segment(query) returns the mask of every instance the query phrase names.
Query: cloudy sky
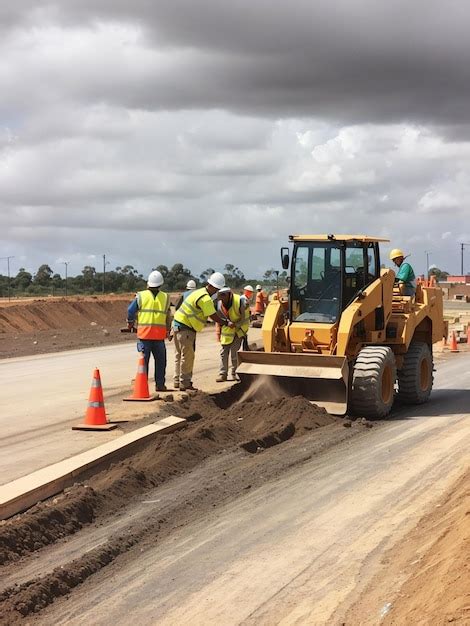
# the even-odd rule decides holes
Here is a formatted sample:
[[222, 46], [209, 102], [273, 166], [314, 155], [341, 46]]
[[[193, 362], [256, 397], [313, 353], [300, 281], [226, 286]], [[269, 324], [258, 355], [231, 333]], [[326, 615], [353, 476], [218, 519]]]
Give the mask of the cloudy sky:
[[[22, 265], [33, 271], [44, 261], [63, 274], [62, 260], [70, 261], [69, 274], [77, 274], [86, 263], [99, 266], [104, 252], [113, 266], [130, 263], [146, 274], [152, 266], [182, 261], [195, 272], [233, 262], [249, 276], [260, 276], [269, 266], [279, 267], [279, 248], [293, 232], [358, 232], [391, 238], [391, 247], [404, 247], [418, 272], [424, 272], [427, 250], [432, 263], [451, 272], [460, 272], [460, 241], [470, 242], [470, 45], [469, 41], [470, 5], [460, 0], [393, 0], [387, 3], [376, 0], [235, 0], [1, 0], [0, 13], [0, 258], [11, 254], [13, 274]], [[466, 250], [466, 269], [470, 270], [470, 245]], [[0, 261], [0, 273], [6, 273], [6, 261]]]

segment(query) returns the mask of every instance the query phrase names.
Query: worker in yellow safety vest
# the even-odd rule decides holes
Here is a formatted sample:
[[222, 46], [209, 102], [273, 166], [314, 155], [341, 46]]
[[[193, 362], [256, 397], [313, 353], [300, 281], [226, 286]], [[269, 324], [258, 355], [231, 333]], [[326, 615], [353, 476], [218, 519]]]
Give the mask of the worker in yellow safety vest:
[[203, 330], [209, 318], [225, 326], [230, 323], [218, 315], [214, 302], [217, 298], [217, 293], [225, 284], [225, 278], [220, 272], [214, 272], [209, 278], [205, 287], [193, 290], [184, 300], [180, 307], [176, 312], [173, 323], [173, 334], [175, 342], [175, 366], [174, 387], [183, 391], [195, 389], [192, 382], [195, 353], [195, 334]]
[[218, 311], [221, 316], [231, 323], [230, 325], [222, 326], [218, 329], [218, 337], [221, 344], [219, 374], [215, 382], [223, 382], [227, 380], [229, 363], [229, 356], [231, 361], [231, 380], [236, 380], [237, 354], [241, 347], [244, 339], [247, 335], [250, 322], [250, 312], [246, 297], [232, 293], [230, 288], [226, 287], [219, 290], [218, 299]]
[[165, 340], [168, 336], [171, 328], [170, 296], [159, 289], [164, 283], [162, 274], [158, 271], [152, 271], [149, 275], [147, 283], [147, 289], [137, 293], [135, 298], [128, 307], [128, 315], [127, 319], [129, 330], [133, 327], [137, 317], [138, 350], [144, 353], [146, 370], [148, 375], [150, 355], [153, 354], [155, 362], [155, 382], [157, 391], [166, 391], [165, 381], [166, 365], [166, 349]]

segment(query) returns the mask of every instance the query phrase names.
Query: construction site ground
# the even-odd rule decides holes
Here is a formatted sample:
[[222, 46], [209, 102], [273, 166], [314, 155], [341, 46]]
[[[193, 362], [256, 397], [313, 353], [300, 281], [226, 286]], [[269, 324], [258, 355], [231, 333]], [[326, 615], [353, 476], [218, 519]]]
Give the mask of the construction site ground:
[[[135, 371], [135, 345], [116, 346], [1, 361], [2, 377], [13, 366], [2, 402], [1, 468], [7, 480], [53, 461], [51, 450], [66, 456], [149, 421], [169, 413], [189, 419], [186, 428], [144, 445], [131, 457], [0, 525], [0, 623], [125, 624], [132, 618], [138, 624], [291, 624], [466, 623], [470, 622], [468, 542], [468, 451], [470, 443], [470, 354], [462, 344], [460, 354], [439, 353], [433, 402], [414, 408], [395, 406], [390, 420], [372, 422], [337, 418], [299, 398], [252, 397], [239, 387], [215, 384], [218, 347], [210, 330], [198, 339], [196, 383], [216, 396], [200, 392], [183, 400], [177, 393], [171, 402], [159, 401], [143, 408], [120, 401]], [[109, 411], [129, 411], [130, 422], [121, 424], [118, 433], [71, 433], [70, 424], [82, 416], [93, 366], [101, 363]], [[75, 451], [69, 440], [82, 435]]]

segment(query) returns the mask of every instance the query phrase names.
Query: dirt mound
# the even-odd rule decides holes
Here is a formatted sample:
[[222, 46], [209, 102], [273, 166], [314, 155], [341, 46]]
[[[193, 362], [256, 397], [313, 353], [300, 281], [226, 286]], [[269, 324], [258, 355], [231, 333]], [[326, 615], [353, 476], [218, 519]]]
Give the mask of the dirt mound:
[[70, 300], [66, 299], [50, 301], [46, 300], [36, 300], [30, 303], [9, 306], [0, 309], [0, 333], [30, 333], [43, 330], [66, 329], [71, 330], [89, 326], [92, 321], [103, 326], [115, 322], [121, 322], [125, 319], [127, 306], [130, 301], [130, 297], [124, 296], [118, 299], [87, 298]]
[[423, 517], [414, 529], [384, 555], [382, 561], [384, 567], [370, 582], [344, 617], [344, 624], [380, 624], [398, 626], [404, 624], [436, 625], [451, 623], [466, 625], [470, 623], [469, 589], [470, 585], [470, 471], [467, 471], [439, 502], [435, 503], [431, 512]]
[[422, 553], [419, 559], [414, 558], [411, 574], [402, 587], [397, 600], [392, 604], [383, 624], [440, 624], [447, 623], [470, 624], [469, 590], [470, 586], [470, 471], [454, 487], [445, 501], [438, 510], [422, 520], [415, 532], [401, 548], [408, 556]]
[[258, 402], [245, 402], [235, 403], [227, 409], [220, 408], [217, 404], [225, 404], [242, 392], [235, 390], [212, 396], [200, 392], [178, 403], [168, 403], [167, 413], [187, 418], [188, 426], [183, 430], [168, 434], [154, 442], [142, 446], [141, 450], [128, 459], [114, 465], [87, 481], [87, 490], [81, 485], [75, 485], [60, 496], [36, 506], [28, 512], [14, 517], [0, 526], [0, 564], [15, 560], [78, 530], [85, 524], [90, 522], [98, 515], [106, 514], [128, 504], [133, 497], [140, 496], [147, 490], [162, 484], [173, 476], [186, 472], [208, 457], [230, 447], [241, 446], [246, 450], [252, 452], [272, 446], [315, 429], [339, 421], [324, 410], [311, 404], [303, 398], [283, 398], [266, 403]]

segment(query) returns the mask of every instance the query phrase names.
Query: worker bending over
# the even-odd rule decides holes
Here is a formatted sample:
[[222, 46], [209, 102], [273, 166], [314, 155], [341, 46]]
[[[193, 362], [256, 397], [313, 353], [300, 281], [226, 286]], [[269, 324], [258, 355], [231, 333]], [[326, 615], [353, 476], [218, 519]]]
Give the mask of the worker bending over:
[[266, 298], [262, 290], [262, 286], [258, 284], [256, 287], [256, 291], [257, 291], [256, 295], [255, 306], [255, 313], [259, 315], [264, 314], [266, 306]]
[[224, 326], [217, 326], [218, 332], [218, 338], [221, 344], [220, 357], [220, 367], [218, 376], [215, 382], [222, 382], [227, 380], [229, 363], [229, 356], [231, 361], [231, 380], [236, 380], [237, 355], [248, 332], [250, 319], [250, 311], [245, 297], [237, 294], [233, 294], [230, 288], [226, 287], [219, 290], [218, 297], [218, 314], [232, 324]]
[[416, 291], [415, 274], [411, 265], [405, 261], [405, 256], [401, 249], [393, 249], [390, 254], [390, 259], [398, 268], [398, 272], [396, 273], [395, 282], [399, 285], [400, 294], [406, 296], [414, 296]]
[[185, 299], [175, 314], [173, 325], [175, 344], [175, 364], [174, 387], [181, 390], [191, 390], [195, 389], [192, 382], [195, 352], [195, 343], [196, 333], [201, 331], [205, 326], [207, 319], [210, 318], [222, 325], [228, 325], [228, 321], [221, 318], [217, 312], [214, 302], [218, 291], [225, 286], [225, 278], [220, 272], [215, 272], [209, 278], [206, 286], [192, 291]]
[[157, 391], [165, 391], [166, 357], [166, 349], [165, 340], [169, 333], [171, 326], [170, 296], [159, 289], [164, 283], [162, 274], [158, 271], [153, 271], [149, 274], [146, 290], [138, 292], [128, 308], [127, 321], [129, 329], [133, 328], [137, 315], [137, 334], [139, 341], [139, 347], [144, 354], [146, 371], [148, 376], [150, 355], [153, 354], [155, 362], [155, 379]]

